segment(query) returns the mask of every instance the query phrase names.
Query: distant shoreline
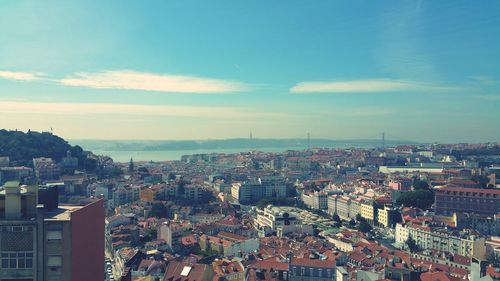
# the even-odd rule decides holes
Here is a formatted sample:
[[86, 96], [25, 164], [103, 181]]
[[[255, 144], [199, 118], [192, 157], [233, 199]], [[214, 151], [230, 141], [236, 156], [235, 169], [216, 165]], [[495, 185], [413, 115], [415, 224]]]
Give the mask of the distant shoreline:
[[[252, 151], [275, 152], [283, 152], [289, 150], [303, 150], [309, 147], [313, 148], [317, 147], [328, 148], [347, 148], [351, 147], [366, 148], [381, 147], [381, 140], [336, 140], [312, 139], [309, 141], [302, 139], [227, 139], [228, 140], [184, 141], [127, 141], [75, 140], [69, 141], [74, 145], [79, 145], [86, 150], [91, 150], [94, 154], [110, 156], [115, 162], [127, 162], [132, 158], [136, 161], [160, 161], [179, 160], [182, 155], [200, 154], [207, 153], [236, 153]], [[419, 143], [408, 141], [386, 141], [384, 145], [389, 146], [408, 144], [417, 144]]]
[[[311, 147], [376, 147], [382, 145], [381, 140], [366, 139], [352, 140], [309, 139], [311, 140], [304, 139], [229, 139], [207, 140], [147, 140], [92, 140], [68, 140], [72, 145], [79, 145], [87, 149], [122, 151], [150, 151], [173, 150], [219, 149], [234, 148], [254, 149], [276, 147], [276, 148], [289, 147], [302, 147], [306, 148]], [[409, 144], [423, 144], [414, 141], [400, 140], [386, 140], [384, 145], [389, 146]]]

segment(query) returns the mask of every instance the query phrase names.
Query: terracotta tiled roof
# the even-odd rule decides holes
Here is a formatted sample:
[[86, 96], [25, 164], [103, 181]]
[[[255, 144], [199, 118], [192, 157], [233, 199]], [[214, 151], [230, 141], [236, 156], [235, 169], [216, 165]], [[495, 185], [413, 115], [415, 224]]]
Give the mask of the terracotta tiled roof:
[[487, 189], [473, 188], [453, 187], [445, 187], [441, 188], [435, 190], [438, 192], [463, 192], [476, 193], [489, 194], [493, 194], [500, 195], [500, 189]]
[[[209, 270], [209, 266], [205, 264], [191, 264], [184, 262], [172, 261], [168, 264], [164, 279], [162, 280], [167, 281], [202, 281], [205, 271]], [[188, 272], [187, 276], [181, 276], [181, 274], [186, 267], [192, 267]]]
[[495, 268], [491, 266], [489, 266], [488, 268], [487, 266], [486, 273], [492, 277], [494, 277], [500, 279], [500, 270], [497, 268]]
[[464, 256], [456, 254], [454, 255], [453, 256], [453, 262], [458, 263], [464, 265], [470, 265], [471, 261], [471, 258], [469, 257]]
[[212, 265], [215, 273], [215, 274], [219, 276], [224, 276], [230, 274], [243, 272], [245, 270], [244, 269], [243, 265], [239, 262], [230, 261], [224, 260], [215, 260]]
[[292, 257], [290, 263], [291, 265], [302, 266], [313, 267], [330, 268], [334, 268], [335, 266], [335, 260], [329, 260], [331, 259], [324, 260], [314, 259], [304, 258], [300, 258]]
[[459, 281], [462, 279], [455, 277], [454, 277], [443, 272], [426, 272], [421, 275], [420, 278], [421, 281]]
[[239, 235], [227, 232], [225, 232], [221, 231], [217, 236], [221, 238], [226, 239], [232, 241], [245, 241], [249, 239], [249, 238]]
[[287, 271], [288, 269], [288, 263], [284, 262], [280, 262], [277, 258], [278, 257], [272, 257], [267, 259], [258, 261], [250, 265], [249, 268], [258, 269], [268, 270], [273, 269], [283, 271]]

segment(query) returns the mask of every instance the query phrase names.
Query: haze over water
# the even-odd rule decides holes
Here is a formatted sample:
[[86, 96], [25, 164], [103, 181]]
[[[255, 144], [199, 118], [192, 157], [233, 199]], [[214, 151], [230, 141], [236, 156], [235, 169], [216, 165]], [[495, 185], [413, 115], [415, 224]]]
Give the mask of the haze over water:
[[[93, 152], [94, 154], [110, 156], [115, 162], [127, 162], [132, 158], [136, 161], [156, 161], [179, 160], [184, 155], [211, 153], [235, 153], [252, 151], [273, 152], [283, 152], [287, 150], [302, 150], [307, 149], [309, 145], [312, 148], [318, 147], [327, 148], [347, 148], [352, 147], [369, 148], [381, 146], [381, 140], [329, 140], [313, 139], [309, 141], [302, 139], [229, 139], [225, 140], [191, 141], [110, 141], [88, 140], [77, 140], [71, 141], [72, 144], [79, 145], [85, 149]], [[386, 145], [397, 145], [401, 144], [416, 143], [409, 141], [392, 141], [386, 141]]]

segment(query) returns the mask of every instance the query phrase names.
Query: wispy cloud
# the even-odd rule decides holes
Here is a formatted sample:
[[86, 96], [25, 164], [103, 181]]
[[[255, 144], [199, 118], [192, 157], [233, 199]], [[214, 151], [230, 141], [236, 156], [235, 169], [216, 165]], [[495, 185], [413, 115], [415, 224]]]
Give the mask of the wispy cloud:
[[168, 105], [170, 106], [154, 105], [124, 104], [94, 103], [79, 103], [57, 102], [21, 102], [5, 100], [0, 100], [0, 113], [23, 114], [44, 114], [79, 115], [83, 114], [88, 115], [107, 115], [142, 116], [164, 116], [183, 117], [204, 118], [219, 119], [274, 118], [287, 118], [288, 114], [270, 112], [258, 111], [249, 108], [233, 107], [186, 106]]
[[75, 73], [62, 78], [55, 78], [46, 76], [40, 73], [5, 71], [0, 71], [0, 79], [16, 80], [21, 81], [38, 81], [67, 86], [82, 87], [100, 89], [114, 89], [131, 90], [152, 91], [168, 93], [185, 93], [208, 94], [241, 92], [249, 90], [250, 86], [245, 83], [236, 81], [201, 77], [185, 75], [179, 75], [163, 74], [125, 70], [118, 70], [114, 71], [86, 72]]
[[350, 111], [340, 111], [336, 113], [333, 113], [333, 115], [336, 115], [344, 117], [366, 117], [383, 116], [392, 114], [396, 113], [394, 111], [385, 109], [383, 108], [368, 108], [364, 109], [362, 108], [358, 108]]
[[425, 33], [422, 14], [425, 5], [424, 1], [401, 1], [384, 9], [385, 11], [377, 14], [376, 26], [374, 56], [378, 66], [385, 71], [394, 75], [408, 79], [417, 79], [421, 80], [434, 79], [440, 79], [440, 74], [436, 66], [433, 54], [425, 49], [427, 45], [424, 35]]
[[11, 80], [29, 81], [34, 80], [40, 80], [44, 78], [42, 74], [40, 73], [23, 72], [7, 71], [0, 71], [0, 78]]
[[164, 92], [179, 93], [224, 93], [245, 91], [248, 87], [246, 84], [240, 82], [191, 76], [162, 74], [149, 73], [124, 70], [118, 71], [108, 71], [88, 73], [89, 72], [76, 73], [59, 81], [62, 85], [103, 89], [117, 89], [138, 90]]
[[327, 81], [307, 81], [298, 83], [290, 89], [290, 93], [364, 93], [383, 92], [406, 91], [439, 91], [452, 90], [456, 88], [427, 83], [403, 80], [383, 79], [366, 79], [364, 80]]
[[316, 111], [316, 115], [311, 115], [307, 117], [313, 117], [313, 118], [318, 116], [329, 117], [367, 117], [384, 116], [399, 113], [393, 109], [386, 108], [380, 107], [357, 107], [350, 109], [343, 107], [334, 107], [327, 110]]
[[476, 96], [477, 98], [490, 101], [500, 101], [500, 95], [480, 95]]
[[476, 76], [472, 76], [469, 78], [473, 80], [471, 81], [477, 82], [484, 86], [491, 86], [498, 85], [500, 82], [500, 81], [492, 77], [483, 75], [478, 75]]

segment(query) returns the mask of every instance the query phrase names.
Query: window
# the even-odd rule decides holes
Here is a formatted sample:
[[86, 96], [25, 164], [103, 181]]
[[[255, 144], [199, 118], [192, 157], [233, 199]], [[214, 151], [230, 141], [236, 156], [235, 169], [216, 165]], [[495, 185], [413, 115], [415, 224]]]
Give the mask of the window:
[[18, 268], [25, 268], [26, 266], [26, 254], [24, 253], [18, 253], [18, 264], [17, 262]]
[[61, 240], [62, 238], [62, 231], [58, 230], [48, 230], [46, 234], [46, 237], [48, 241], [55, 240]]
[[32, 268], [33, 266], [33, 254], [30, 252], [2, 252], [1, 255], [1, 268], [19, 269], [26, 268]]
[[33, 254], [31, 253], [26, 253], [26, 268], [32, 268], [33, 266]]
[[1, 267], [4, 268], [9, 268], [9, 255], [5, 253], [2, 253], [1, 256]]
[[48, 256], [47, 262], [47, 266], [52, 267], [58, 267], [62, 266], [62, 256], [57, 256], [53, 255], [55, 256]]
[[10, 253], [9, 256], [9, 268], [17, 268], [17, 254], [15, 253]]
[[23, 231], [23, 227], [21, 226], [13, 226], [12, 228], [12, 232], [21, 232]]

